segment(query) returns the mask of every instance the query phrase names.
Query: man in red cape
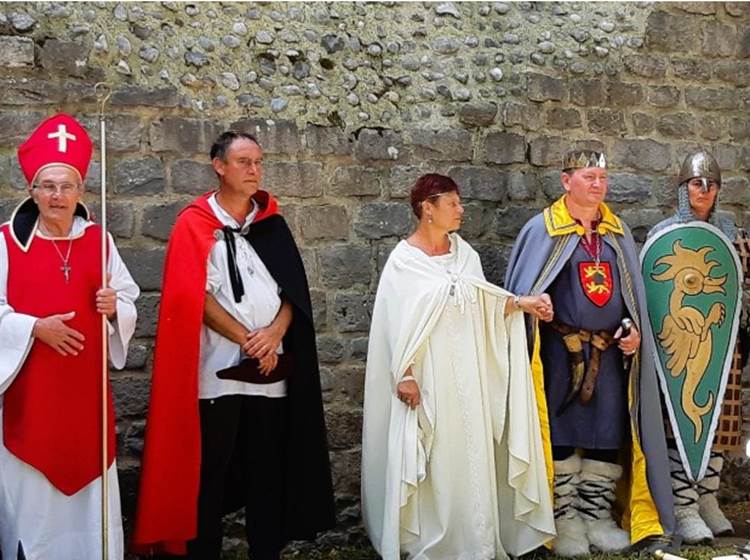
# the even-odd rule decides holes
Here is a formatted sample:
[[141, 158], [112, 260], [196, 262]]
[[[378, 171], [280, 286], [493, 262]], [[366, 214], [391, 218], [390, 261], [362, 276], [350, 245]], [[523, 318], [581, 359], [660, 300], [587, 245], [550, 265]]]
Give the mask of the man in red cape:
[[[221, 556], [221, 514], [245, 506], [246, 532], [254, 558], [276, 559], [287, 540], [308, 539], [333, 526], [335, 517], [311, 305], [305, 270], [293, 238], [273, 196], [259, 189], [262, 172], [262, 150], [253, 136], [229, 131], [219, 136], [211, 151], [212, 163], [221, 183], [218, 190], [200, 196], [179, 213], [168, 245], [156, 339], [153, 378], [133, 547], [139, 553], [163, 553], [205, 560]], [[215, 372], [236, 366], [245, 358], [261, 377], [251, 382], [219, 378]], [[279, 377], [283, 364], [292, 356], [292, 369]]]

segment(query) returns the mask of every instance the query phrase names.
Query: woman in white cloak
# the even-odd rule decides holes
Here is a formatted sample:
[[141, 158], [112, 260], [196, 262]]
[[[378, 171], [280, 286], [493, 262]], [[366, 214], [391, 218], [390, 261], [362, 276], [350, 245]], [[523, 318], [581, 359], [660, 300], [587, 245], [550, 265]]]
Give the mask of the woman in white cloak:
[[404, 552], [411, 559], [445, 559], [478, 560], [517, 556], [535, 549], [554, 537], [554, 521], [534, 390], [528, 357], [522, 309], [544, 320], [552, 320], [552, 305], [547, 295], [517, 297], [485, 281], [478, 255], [457, 233], [463, 212], [456, 183], [447, 177], [430, 173], [420, 178], [412, 190], [410, 203], [420, 222], [414, 234], [397, 245], [388, 258], [379, 283], [371, 325], [366, 372], [362, 458], [362, 502], [364, 522], [373, 545], [385, 560], [398, 560]]

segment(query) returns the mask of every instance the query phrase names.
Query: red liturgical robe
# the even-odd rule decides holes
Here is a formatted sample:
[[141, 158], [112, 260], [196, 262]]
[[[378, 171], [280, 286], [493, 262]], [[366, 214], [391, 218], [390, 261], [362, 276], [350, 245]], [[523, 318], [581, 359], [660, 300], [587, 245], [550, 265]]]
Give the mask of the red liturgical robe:
[[[26, 253], [13, 241], [5, 224], [0, 230], [6, 237], [8, 252], [8, 303], [17, 312], [39, 317], [75, 311], [75, 317], [65, 324], [85, 335], [84, 349], [76, 356], [62, 356], [46, 344], [34, 344], [18, 376], [5, 393], [3, 411], [3, 440], [6, 447], [18, 458], [40, 471], [57, 488], [66, 495], [72, 495], [101, 475], [101, 365], [102, 361], [101, 318], [94, 307], [95, 295], [101, 284], [100, 268], [100, 226], [89, 226], [82, 236], [73, 240], [69, 255], [69, 278], [67, 282], [62, 270], [62, 260], [51, 240], [37, 238]], [[108, 418], [108, 466], [113, 463], [115, 451], [114, 411], [110, 392]], [[68, 241], [56, 241], [58, 250], [64, 255], [68, 252]]]

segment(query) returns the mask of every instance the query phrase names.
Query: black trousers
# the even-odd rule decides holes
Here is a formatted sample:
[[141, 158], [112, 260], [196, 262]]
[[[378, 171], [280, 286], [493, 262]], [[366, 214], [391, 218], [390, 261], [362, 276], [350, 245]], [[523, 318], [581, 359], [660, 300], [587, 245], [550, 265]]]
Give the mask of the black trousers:
[[[283, 511], [285, 456], [284, 447], [286, 427], [286, 398], [272, 398], [237, 395], [232, 395], [211, 399], [199, 400], [202, 444], [197, 538], [188, 543], [188, 560], [220, 560], [223, 534], [222, 527], [223, 505], [229, 499], [244, 502], [246, 515], [245, 531], [250, 551], [254, 560], [277, 560], [285, 543], [283, 532]], [[227, 481], [231, 474], [230, 469], [238, 461], [243, 473], [244, 487], [227, 488]], [[237, 494], [230, 496], [224, 494], [228, 491]]]
[[[618, 463], [619, 450], [615, 449], [584, 449], [584, 458], [603, 462], [614, 463]], [[574, 447], [564, 446], [554, 446], [553, 444], [552, 449], [553, 460], [558, 461], [564, 460], [574, 454], [576, 450]]]

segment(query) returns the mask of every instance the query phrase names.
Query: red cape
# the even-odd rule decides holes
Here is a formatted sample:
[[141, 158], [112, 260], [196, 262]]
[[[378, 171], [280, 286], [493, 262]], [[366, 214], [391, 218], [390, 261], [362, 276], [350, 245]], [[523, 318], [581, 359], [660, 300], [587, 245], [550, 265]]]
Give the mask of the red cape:
[[[199, 488], [201, 447], [198, 399], [198, 372], [208, 255], [215, 242], [214, 231], [223, 227], [208, 204], [209, 192], [199, 197], [180, 212], [171, 234], [167, 249], [156, 338], [151, 392], [133, 543], [134, 552], [186, 555], [186, 543], [197, 535], [197, 508]], [[278, 213], [278, 202], [267, 192], [258, 191], [253, 197], [260, 206], [254, 224]]]

